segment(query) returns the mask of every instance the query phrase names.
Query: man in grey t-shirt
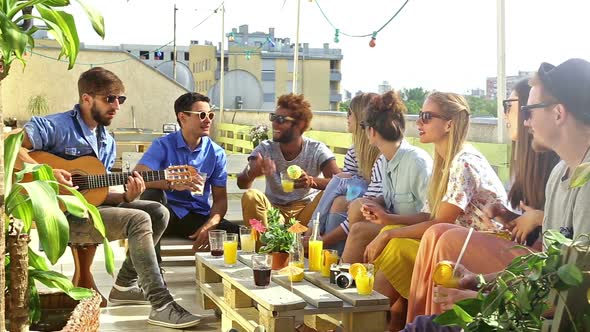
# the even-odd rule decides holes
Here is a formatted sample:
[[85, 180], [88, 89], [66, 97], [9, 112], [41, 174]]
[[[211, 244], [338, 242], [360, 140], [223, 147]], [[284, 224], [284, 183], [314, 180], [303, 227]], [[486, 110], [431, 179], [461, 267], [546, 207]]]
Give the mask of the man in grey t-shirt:
[[[260, 143], [254, 150], [248, 158], [248, 165], [239, 175], [237, 180], [239, 188], [249, 190], [242, 196], [242, 206], [243, 218], [246, 222], [253, 218], [263, 221], [266, 225], [266, 211], [272, 206], [277, 207], [285, 218], [293, 217], [305, 224], [308, 223], [319, 199], [319, 191], [324, 189], [332, 176], [340, 172], [333, 154], [324, 143], [301, 136], [309, 128], [312, 117], [310, 103], [304, 99], [303, 95], [288, 94], [279, 97], [276, 112], [270, 114], [273, 132], [273, 141], [267, 140]], [[290, 190], [284, 190], [281, 184], [281, 175], [290, 165], [298, 165], [304, 172], [299, 178], [294, 180], [294, 188]], [[255, 189], [250, 189], [255, 178], [262, 175], [266, 176], [266, 187], [265, 194]]]
[[569, 188], [575, 168], [581, 164], [590, 160], [590, 62], [580, 59], [570, 59], [556, 67], [547, 63], [542, 64], [537, 74], [531, 82], [532, 88], [529, 95], [528, 106], [523, 107], [523, 115], [526, 119], [525, 124], [533, 135], [533, 148], [538, 151], [545, 147], [556, 152], [562, 160], [553, 170], [546, 186], [545, 216], [543, 222], [543, 230], [553, 229], [558, 230], [567, 237], [574, 238], [581, 234], [590, 233], [590, 182], [578, 188]]

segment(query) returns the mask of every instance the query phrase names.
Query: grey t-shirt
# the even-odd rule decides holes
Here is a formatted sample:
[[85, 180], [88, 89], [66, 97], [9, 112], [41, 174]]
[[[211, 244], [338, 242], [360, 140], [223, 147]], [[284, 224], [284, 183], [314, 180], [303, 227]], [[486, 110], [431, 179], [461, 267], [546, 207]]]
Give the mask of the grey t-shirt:
[[[551, 173], [546, 186], [546, 193], [545, 214], [543, 224], [543, 231], [550, 229], [558, 230], [565, 236], [569, 238], [574, 238], [581, 234], [590, 233], [590, 183], [586, 183], [584, 186], [574, 189], [569, 188], [571, 176], [564, 178], [567, 170], [567, 166], [563, 160], [555, 166]], [[590, 161], [590, 155], [586, 157], [585, 163]]]
[[280, 172], [285, 171], [291, 165], [299, 165], [309, 176], [318, 177], [321, 173], [321, 167], [325, 162], [335, 158], [331, 150], [323, 143], [309, 138], [303, 137], [303, 144], [302, 149], [298, 156], [292, 160], [286, 161], [280, 149], [279, 143], [268, 140], [261, 142], [252, 152], [249, 158], [254, 157], [259, 153], [266, 159], [272, 159], [276, 166], [276, 173], [271, 176], [266, 176], [266, 188], [265, 193], [270, 202], [277, 205], [285, 205], [291, 202], [300, 200], [307, 201], [311, 201], [319, 191], [311, 188], [306, 189], [300, 188], [288, 193], [284, 192], [281, 185]]

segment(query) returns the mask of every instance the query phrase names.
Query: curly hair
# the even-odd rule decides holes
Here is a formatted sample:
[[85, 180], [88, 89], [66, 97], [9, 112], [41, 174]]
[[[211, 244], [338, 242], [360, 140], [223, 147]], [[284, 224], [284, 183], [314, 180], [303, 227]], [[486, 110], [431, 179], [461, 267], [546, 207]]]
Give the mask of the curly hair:
[[401, 97], [393, 90], [380, 95], [373, 97], [368, 106], [365, 115], [365, 121], [366, 125], [374, 129], [387, 141], [397, 141], [403, 138], [405, 129], [405, 119], [404, 115], [407, 111], [406, 107], [402, 101]]
[[290, 93], [279, 97], [277, 103], [277, 108], [282, 108], [287, 109], [291, 112], [291, 116], [296, 119], [296, 122], [300, 122], [304, 123], [303, 133], [304, 132], [309, 129], [313, 115], [311, 108], [311, 104], [305, 99], [303, 94], [296, 94]]

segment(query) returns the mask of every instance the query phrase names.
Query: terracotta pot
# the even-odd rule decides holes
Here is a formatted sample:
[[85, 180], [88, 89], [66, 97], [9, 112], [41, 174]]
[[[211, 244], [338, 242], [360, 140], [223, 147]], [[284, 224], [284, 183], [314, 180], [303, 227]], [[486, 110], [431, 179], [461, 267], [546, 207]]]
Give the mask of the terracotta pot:
[[288, 266], [289, 260], [289, 253], [285, 252], [275, 252], [271, 253], [272, 257], [272, 270], [279, 270], [287, 266]]

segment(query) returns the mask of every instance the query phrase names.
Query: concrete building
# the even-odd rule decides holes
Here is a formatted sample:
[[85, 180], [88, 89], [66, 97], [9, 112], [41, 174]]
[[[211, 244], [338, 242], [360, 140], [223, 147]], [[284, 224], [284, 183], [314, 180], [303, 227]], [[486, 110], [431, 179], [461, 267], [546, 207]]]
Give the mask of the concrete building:
[[[237, 108], [241, 105], [247, 103], [248, 95], [232, 95], [230, 90], [232, 85], [231, 78], [226, 74], [236, 71], [244, 71], [252, 75], [257, 86], [252, 88], [252, 95], [262, 90], [261, 103], [257, 108], [266, 109], [271, 109], [275, 107], [276, 99], [281, 95], [292, 92], [293, 56], [295, 46], [289, 38], [276, 38], [274, 34], [274, 28], [270, 28], [268, 32], [248, 32], [248, 25], [243, 25], [226, 34], [228, 41], [228, 49], [225, 53], [225, 87], [224, 92], [229, 95], [224, 98], [224, 108]], [[297, 93], [303, 93], [311, 103], [314, 111], [321, 111], [338, 110], [338, 105], [342, 98], [340, 91], [342, 54], [340, 49], [331, 49], [327, 43], [321, 48], [310, 48], [308, 43], [304, 43], [299, 46], [298, 82]], [[194, 42], [190, 45], [189, 54], [189, 67], [193, 73], [197, 92], [204, 93], [210, 93], [220, 77], [219, 63], [221, 58], [219, 45], [215, 46], [211, 43], [200, 44]], [[218, 96], [211, 95], [214, 99]]]
[[[506, 76], [506, 89], [504, 97], [509, 96], [515, 84], [522, 79], [531, 77], [536, 73], [533, 71], [519, 71], [517, 76]], [[486, 80], [486, 97], [489, 99], [495, 99], [497, 94], [497, 77], [488, 77]]]
[[176, 123], [173, 107], [174, 102], [181, 94], [186, 93], [187, 89], [125, 51], [101, 50], [86, 47], [82, 45], [75, 66], [72, 70], [67, 70], [67, 63], [57, 60], [60, 50], [54, 40], [35, 40], [35, 49], [26, 56], [27, 65], [24, 70], [19, 61], [13, 62], [10, 74], [1, 84], [3, 112], [4, 118], [15, 117], [20, 125], [31, 117], [26, 108], [31, 97], [44, 96], [49, 106], [49, 113], [57, 113], [71, 109], [78, 101], [77, 81], [80, 74], [94, 66], [101, 66], [114, 72], [123, 82], [126, 88], [127, 100], [118, 113], [110, 127], [111, 129], [120, 128], [147, 128], [161, 132], [164, 123]]
[[389, 91], [391, 91], [392, 88], [388, 81], [383, 81], [382, 83], [378, 85], [378, 92], [379, 94], [383, 94]]

